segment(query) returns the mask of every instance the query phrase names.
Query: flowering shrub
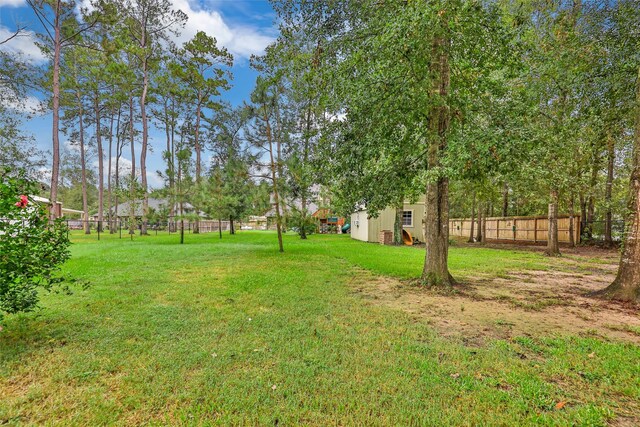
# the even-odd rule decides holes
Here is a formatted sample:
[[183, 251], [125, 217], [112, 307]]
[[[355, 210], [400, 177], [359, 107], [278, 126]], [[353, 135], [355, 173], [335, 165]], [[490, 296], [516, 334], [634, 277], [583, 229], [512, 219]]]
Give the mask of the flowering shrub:
[[37, 184], [20, 174], [13, 173], [6, 169], [0, 169], [0, 320], [4, 313], [12, 313], [32, 311], [36, 308], [39, 300], [38, 290], [42, 288], [50, 291], [56, 289], [68, 290], [64, 284], [64, 278], [58, 275], [59, 266], [69, 258], [69, 244], [66, 227], [62, 221], [49, 222], [46, 208], [30, 200], [27, 195], [37, 192]]
[[20, 199], [19, 201], [15, 203], [15, 206], [22, 208], [24, 208], [27, 206], [28, 202], [28, 197], [24, 195], [20, 195]]

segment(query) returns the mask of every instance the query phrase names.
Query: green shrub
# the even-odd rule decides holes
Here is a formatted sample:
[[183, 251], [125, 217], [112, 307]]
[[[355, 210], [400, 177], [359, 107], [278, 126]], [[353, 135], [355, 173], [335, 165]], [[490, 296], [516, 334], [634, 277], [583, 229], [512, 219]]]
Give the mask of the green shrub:
[[287, 223], [291, 229], [295, 230], [299, 235], [301, 234], [303, 229], [304, 229], [307, 236], [316, 232], [318, 226], [317, 219], [307, 214], [303, 217], [299, 211], [293, 211], [287, 219]]
[[0, 169], [0, 321], [4, 313], [13, 313], [33, 311], [37, 307], [39, 299], [38, 290], [42, 288], [50, 291], [56, 289], [68, 290], [64, 283], [64, 278], [58, 275], [59, 266], [70, 257], [67, 230], [62, 220], [49, 221], [46, 208], [32, 201], [27, 195], [37, 192], [37, 184], [27, 178], [22, 174]]

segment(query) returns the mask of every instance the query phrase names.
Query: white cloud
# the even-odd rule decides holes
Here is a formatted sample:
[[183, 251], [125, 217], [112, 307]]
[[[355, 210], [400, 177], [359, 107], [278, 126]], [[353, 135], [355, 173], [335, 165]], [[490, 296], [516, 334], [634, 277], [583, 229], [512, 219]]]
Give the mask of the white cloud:
[[27, 96], [22, 102], [23, 111], [33, 114], [38, 115], [44, 115], [44, 110], [42, 102], [34, 96]]
[[274, 38], [257, 28], [249, 26], [238, 25], [238, 26], [227, 24], [220, 13], [213, 9], [200, 7], [192, 0], [172, 0], [175, 9], [178, 9], [185, 13], [189, 18], [181, 35], [177, 41], [182, 43], [190, 39], [195, 35], [197, 31], [203, 31], [217, 39], [218, 45], [226, 47], [235, 57], [248, 58], [253, 54], [261, 54], [268, 44], [272, 42]]
[[147, 172], [147, 182], [149, 187], [152, 188], [156, 189], [161, 188], [163, 187], [165, 183], [159, 175], [155, 172]]
[[70, 151], [79, 152], [80, 150], [80, 145], [69, 140], [65, 140], [63, 143], [63, 146]]
[[21, 7], [25, 5], [27, 1], [23, 0], [0, 0], [0, 8], [5, 7]]
[[[231, 25], [226, 22], [219, 11], [214, 9], [215, 5], [200, 5], [197, 0], [172, 0], [173, 10], [179, 10], [187, 15], [188, 19], [180, 35], [175, 41], [178, 46], [191, 39], [200, 30], [217, 39], [218, 46], [227, 48], [234, 56], [235, 61], [241, 58], [247, 59], [253, 54], [262, 54], [264, 50], [275, 38], [264, 30], [254, 26], [242, 25]], [[94, 8], [89, 0], [81, 0], [78, 5], [77, 12], [83, 7], [90, 9]]]
[[37, 172], [37, 180], [44, 183], [50, 184], [51, 182], [52, 173], [51, 168], [47, 167], [41, 167]]
[[[120, 157], [118, 169], [120, 178], [127, 178], [130, 176], [132, 163], [128, 158]], [[155, 171], [147, 171], [147, 182], [149, 187], [154, 188], [159, 188], [164, 186], [164, 182]], [[116, 165], [116, 157], [111, 157], [111, 173], [112, 177], [115, 177]], [[140, 180], [140, 170], [139, 165], [136, 165], [136, 175]], [[104, 162], [105, 172], [105, 181], [106, 179], [106, 171], [108, 167], [108, 157]], [[94, 168], [97, 170], [98, 166], [98, 162], [96, 159], [93, 163]]]
[[[132, 161], [124, 157], [120, 157], [118, 166], [119, 172], [119, 177], [127, 177], [131, 174]], [[111, 170], [112, 176], [115, 176], [116, 166], [116, 162], [117, 158], [112, 156], [111, 166], [112, 164]], [[137, 176], [139, 176], [139, 170], [136, 171]], [[96, 164], [97, 166], [97, 161]]]
[[37, 97], [29, 95], [23, 98], [20, 98], [9, 89], [5, 88], [0, 88], [0, 104], [4, 107], [20, 114], [39, 116], [45, 113], [43, 104]]
[[[24, 31], [23, 33], [13, 38], [2, 45], [2, 49], [6, 52], [22, 56], [23, 59], [31, 63], [40, 64], [47, 60], [46, 56], [41, 51], [39, 47], [34, 43], [36, 38], [34, 31]], [[0, 41], [10, 38], [15, 33], [7, 27], [0, 24]], [[7, 0], [0, 0], [1, 2]]]

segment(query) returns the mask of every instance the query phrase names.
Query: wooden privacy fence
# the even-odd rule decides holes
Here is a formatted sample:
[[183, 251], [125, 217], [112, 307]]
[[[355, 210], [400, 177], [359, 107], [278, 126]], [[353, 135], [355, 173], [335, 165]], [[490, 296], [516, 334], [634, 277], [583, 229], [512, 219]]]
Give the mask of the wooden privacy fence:
[[[547, 216], [530, 216], [528, 217], [491, 217], [482, 220], [486, 222], [484, 233], [486, 234], [485, 238], [489, 241], [525, 243], [542, 244], [547, 242], [549, 221]], [[449, 222], [449, 230], [450, 236], [469, 238], [472, 219], [451, 219]], [[558, 239], [560, 243], [570, 243], [570, 238], [569, 230], [570, 219], [569, 215], [558, 215]], [[573, 216], [573, 226], [574, 242], [578, 244], [580, 235], [580, 216]], [[474, 238], [477, 233], [478, 222], [475, 219], [474, 230]]]

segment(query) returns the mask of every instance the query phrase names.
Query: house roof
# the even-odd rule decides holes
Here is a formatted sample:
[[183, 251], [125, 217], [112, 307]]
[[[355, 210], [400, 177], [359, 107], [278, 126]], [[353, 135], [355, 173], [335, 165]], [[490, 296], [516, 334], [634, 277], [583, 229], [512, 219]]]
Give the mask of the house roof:
[[[35, 201], [41, 203], [49, 204], [50, 202], [51, 201], [47, 198], [35, 195], [29, 195], [30, 198]], [[55, 202], [58, 204], [62, 204], [62, 202]]]
[[[163, 209], [167, 209], [169, 206], [169, 202], [167, 199], [149, 198], [148, 203], [149, 208], [157, 211]], [[125, 217], [130, 215], [130, 200], [117, 205], [118, 216]], [[139, 217], [143, 215], [143, 199], [134, 200], [133, 211], [134, 216]], [[184, 201], [183, 206], [186, 212], [190, 213], [194, 211], [194, 205]], [[174, 211], [179, 212], [179, 204], [176, 203]], [[116, 211], [115, 207], [112, 207], [112, 213]], [[199, 216], [205, 216], [204, 213], [200, 212]], [[96, 213], [92, 216], [98, 215]]]

